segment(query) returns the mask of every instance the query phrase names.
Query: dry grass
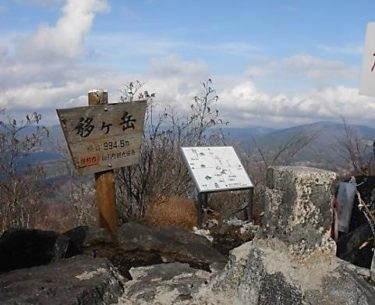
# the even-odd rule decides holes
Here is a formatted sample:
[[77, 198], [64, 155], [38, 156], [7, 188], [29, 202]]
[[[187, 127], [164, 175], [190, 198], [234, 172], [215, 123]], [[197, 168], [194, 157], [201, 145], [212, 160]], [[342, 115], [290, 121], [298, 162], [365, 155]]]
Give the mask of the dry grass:
[[193, 200], [185, 198], [179, 197], [172, 197], [168, 198], [163, 198], [151, 204], [147, 210], [145, 220], [148, 224], [159, 227], [162, 226], [171, 226], [175, 225], [187, 229], [191, 229], [197, 225], [197, 212], [195, 204]]

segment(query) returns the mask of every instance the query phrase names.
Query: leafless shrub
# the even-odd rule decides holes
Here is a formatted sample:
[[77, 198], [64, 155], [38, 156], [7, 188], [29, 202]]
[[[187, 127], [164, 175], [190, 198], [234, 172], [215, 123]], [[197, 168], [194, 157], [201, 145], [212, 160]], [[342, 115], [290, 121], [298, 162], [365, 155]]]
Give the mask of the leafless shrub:
[[42, 182], [44, 175], [44, 170], [42, 166], [29, 166], [26, 164], [22, 164], [23, 160], [33, 152], [35, 152], [39, 149], [42, 139], [49, 136], [48, 130], [44, 127], [40, 126], [41, 115], [36, 113], [26, 116], [26, 120], [18, 121], [4, 111], [0, 114], [4, 119], [0, 121], [0, 222], [0, 231], [4, 231], [10, 227], [29, 227], [33, 225], [38, 214], [41, 203], [40, 199], [44, 190]]
[[319, 136], [320, 132], [319, 130], [312, 132], [306, 132], [302, 130], [299, 132], [282, 139], [276, 139], [272, 145], [261, 145], [253, 136], [252, 141], [255, 148], [252, 152], [246, 152], [242, 154], [242, 161], [244, 166], [249, 174], [254, 186], [253, 210], [253, 214], [256, 222], [259, 223], [263, 210], [261, 199], [265, 191], [266, 185], [266, 175], [268, 167], [277, 166], [282, 166], [293, 165], [299, 153], [311, 143]]
[[143, 145], [141, 149], [141, 159], [138, 165], [120, 169], [117, 176], [118, 184], [118, 191], [120, 214], [127, 218], [143, 218], [148, 203], [155, 202], [155, 198], [176, 196], [183, 197], [188, 197], [192, 195], [193, 185], [181, 157], [180, 147], [185, 146], [219, 144], [222, 139], [221, 133], [208, 133], [209, 128], [225, 124], [219, 117], [219, 111], [213, 108], [218, 97], [210, 79], [203, 83], [203, 89], [201, 93], [193, 98], [189, 114], [177, 114], [173, 108], [165, 108], [160, 111], [153, 98], [155, 94], [150, 94], [146, 91], [139, 93], [143, 85], [139, 82], [131, 83], [125, 87], [123, 101], [134, 101], [135, 96], [148, 99], [148, 106], [146, 111], [145, 126], [143, 137]]
[[66, 176], [63, 181], [55, 184], [54, 186], [56, 194], [58, 198], [54, 209], [48, 208], [44, 209], [44, 215], [48, 215], [43, 222], [45, 227], [49, 225], [48, 229], [61, 231], [59, 228], [69, 229], [76, 226], [83, 225], [96, 225], [98, 221], [98, 214], [95, 195], [94, 177], [79, 176], [76, 171], [69, 153], [66, 142], [61, 142], [58, 138], [55, 143], [52, 143], [60, 156], [59, 161], [60, 171]]
[[352, 127], [348, 125], [345, 119], [343, 119], [343, 125], [344, 135], [339, 141], [340, 147], [341, 149], [337, 151], [338, 155], [345, 162], [344, 168], [348, 174], [353, 175], [375, 175], [375, 161], [374, 142], [370, 141], [366, 141], [360, 137], [357, 131]]

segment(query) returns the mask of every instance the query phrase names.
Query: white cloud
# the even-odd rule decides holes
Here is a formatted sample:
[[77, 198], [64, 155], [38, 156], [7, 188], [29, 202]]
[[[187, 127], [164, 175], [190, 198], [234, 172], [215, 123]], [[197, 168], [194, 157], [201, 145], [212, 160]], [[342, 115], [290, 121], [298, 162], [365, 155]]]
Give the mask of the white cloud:
[[8, 47], [0, 44], [0, 61], [7, 56], [8, 52]]
[[279, 76], [282, 74], [287, 75], [291, 75], [294, 77], [299, 77], [301, 76], [321, 82], [325, 80], [327, 81], [341, 79], [353, 79], [359, 77], [359, 70], [351, 67], [340, 61], [326, 60], [306, 54], [299, 55], [296, 55], [279, 60], [267, 62], [261, 65], [253, 66], [249, 67], [246, 71], [246, 75], [253, 78], [269, 76], [270, 75]]
[[[64, 80], [59, 83], [48, 81], [46, 77], [44, 81], [41, 80], [15, 85], [2, 90], [1, 89], [0, 108], [6, 108], [12, 111], [17, 111], [22, 110], [27, 112], [32, 110], [55, 115], [55, 108], [79, 107], [77, 106], [87, 105], [87, 92], [96, 88], [102, 88], [117, 93], [117, 89], [121, 88], [124, 77], [111, 73], [103, 73], [103, 71], [90, 71], [93, 73], [79, 75], [76, 79], [68, 80]], [[115, 95], [111, 96], [113, 99]]]
[[311, 90], [302, 94], [296, 95], [278, 94], [274, 95], [270, 95], [257, 89], [254, 83], [250, 81], [244, 81], [234, 86], [219, 93], [225, 115], [233, 123], [239, 125], [267, 125], [272, 126], [279, 125], [288, 126], [303, 123], [313, 122], [321, 120], [336, 120], [344, 117], [353, 122], [371, 122], [375, 108], [375, 99], [358, 95], [358, 89], [343, 86], [327, 87]]
[[318, 44], [317, 48], [325, 52], [333, 54], [337, 54], [352, 55], [356, 56], [364, 54], [363, 53], [363, 45], [357, 44], [359, 45], [351, 44], [347, 44], [349, 45], [339, 46], [319, 45]]
[[[61, 64], [49, 65], [47, 69], [37, 63], [27, 65], [19, 64], [4, 66], [0, 71], [0, 82], [6, 87], [1, 91], [0, 108], [4, 107], [16, 110], [39, 110], [51, 114], [55, 118], [54, 109], [86, 105], [87, 101], [87, 92], [94, 88], [103, 88], [109, 90], [110, 100], [114, 101], [118, 100], [120, 94], [119, 90], [127, 82], [137, 80], [145, 81], [145, 89], [157, 94], [156, 100], [162, 106], [172, 106], [178, 111], [188, 110], [194, 96], [198, 94], [201, 88], [201, 82], [209, 78], [209, 70], [207, 65], [200, 61], [188, 61], [176, 55], [155, 58], [150, 61], [150, 69], [147, 74], [133, 75], [112, 72], [108, 70], [83, 67], [77, 64], [70, 65], [68, 70]], [[344, 117], [353, 122], [360, 120], [371, 122], [375, 107], [375, 103], [373, 99], [359, 95], [357, 89], [343, 86], [326, 86], [298, 94], [287, 94], [280, 92], [276, 94], [271, 94], [258, 88], [255, 82], [214, 76], [214, 84], [220, 97], [217, 107], [225, 117], [232, 125], [247, 126], [245, 125], [287, 126], [321, 120], [332, 120]]]
[[257, 54], [261, 51], [261, 47], [255, 46], [245, 42], [234, 41], [232, 42], [228, 42], [213, 44], [206, 44], [188, 45], [185, 47], [190, 47], [206, 51], [225, 54], [237, 56], [243, 56], [247, 57], [252, 56], [255, 54]]
[[[36, 110], [51, 114], [55, 108], [63, 108], [87, 105], [87, 92], [92, 89], [101, 88], [109, 90], [109, 101], [119, 101], [120, 90], [124, 84], [137, 79], [145, 83], [145, 89], [158, 94], [156, 99], [161, 107], [170, 106], [182, 111], [189, 108], [194, 96], [199, 93], [201, 82], [208, 78], [208, 69], [205, 63], [186, 61], [175, 55], [151, 60], [149, 74], [134, 75], [112, 72], [108, 70], [83, 67], [78, 65], [70, 65], [68, 70], [61, 64], [50, 65], [47, 70], [38, 64], [31, 65], [10, 65], [5, 69], [0, 70], [0, 107], [15, 111], [24, 110]], [[2, 91], [2, 85], [5, 85]]]
[[59, 5], [65, 1], [63, 0], [14, 0], [14, 2], [21, 4], [35, 5], [46, 6], [52, 6]]
[[[54, 115], [54, 109], [76, 104], [83, 101], [83, 97], [89, 89], [108, 86], [110, 90], [113, 84], [118, 80], [114, 74], [102, 68], [86, 66], [79, 63], [80, 56], [85, 47], [85, 39], [91, 28], [96, 13], [105, 11], [109, 9], [107, 0], [87, 0], [83, 1], [67, 0], [54, 27], [44, 26], [27, 37], [19, 38], [21, 33], [4, 33], [0, 42], [0, 108], [6, 108], [10, 111], [21, 112], [31, 110], [45, 111]], [[48, 1], [38, 1], [38, 4], [52, 4]]]
[[[40, 66], [14, 66], [6, 76], [0, 73], [0, 82], [13, 74], [11, 84], [1, 93], [0, 108], [6, 107], [18, 111], [37, 110], [56, 120], [54, 109], [87, 105], [87, 92], [94, 88], [103, 88], [109, 91], [110, 101], [117, 101], [120, 94], [119, 90], [126, 83], [137, 79], [145, 82], [145, 89], [156, 93], [156, 101], [162, 106], [173, 106], [177, 112], [188, 110], [194, 96], [198, 94], [201, 88], [201, 82], [208, 78], [209, 72], [206, 64], [198, 61], [188, 61], [174, 55], [151, 60], [149, 73], [140, 75], [132, 75], [112, 72], [107, 70], [86, 70], [80, 66], [73, 66], [66, 70], [58, 65], [44, 72]], [[230, 121], [232, 126], [260, 125], [265, 126], [287, 126], [323, 120], [334, 120], [344, 117], [351, 122], [371, 122], [375, 108], [375, 103], [374, 99], [358, 95], [358, 89], [342, 86], [328, 86], [311, 90], [298, 94], [287, 94], [283, 93], [271, 94], [259, 89], [254, 82], [215, 76], [213, 80], [220, 98], [217, 107], [226, 120]], [[17, 75], [24, 75], [19, 84], [16, 83]], [[28, 83], [27, 78], [36, 78]]]
[[[208, 65], [202, 60], [188, 60], [177, 55], [179, 49], [186, 48], [209, 52], [218, 50], [230, 54], [250, 54], [258, 51], [248, 43], [235, 42], [212, 45], [191, 45], [185, 42], [125, 33], [105, 33], [88, 37], [96, 14], [108, 10], [107, 0], [89, 0], [83, 1], [67, 0], [59, 18], [54, 26], [44, 26], [29, 36], [12, 45], [2, 40], [0, 44], [0, 108], [5, 107], [16, 112], [40, 111], [46, 117], [52, 117], [46, 124], [56, 123], [55, 108], [73, 107], [87, 104], [87, 91], [96, 88], [108, 89], [111, 101], [117, 101], [120, 94], [119, 90], [126, 82], [138, 80], [146, 82], [145, 89], [157, 94], [156, 101], [163, 106], [169, 105], [175, 107], [177, 111], [188, 110], [194, 96], [201, 90], [201, 82], [211, 76]], [[291, 125], [319, 120], [331, 120], [342, 116], [353, 122], [361, 119], [371, 121], [375, 112], [374, 101], [369, 98], [359, 96], [356, 89], [343, 86], [326, 86], [297, 94], [288, 94], [284, 91], [272, 94], [265, 90], [260, 90], [255, 82], [243, 80], [239, 75], [228, 81], [228, 76], [213, 76], [214, 84], [220, 97], [217, 107], [233, 125]], [[282, 78], [286, 75], [295, 81], [302, 77], [319, 81], [324, 80], [353, 78], [357, 75], [357, 71], [341, 62], [325, 60], [305, 54], [272, 61], [247, 69], [247, 75]], [[117, 60], [121, 60], [125, 54], [130, 55], [154, 56], [149, 63], [149, 69], [146, 73], [134, 75], [112, 71], [94, 64], [90, 66], [80, 63], [81, 56], [86, 47], [87, 39], [91, 47], [100, 46], [99, 51], [108, 53]], [[33, 0], [43, 4], [49, 1]]]
[[[67, 0], [65, 5], [62, 10], [62, 14], [55, 26], [51, 27], [45, 25], [40, 27], [38, 31], [31, 37], [24, 39], [19, 42], [18, 55], [22, 58], [26, 58], [34, 60], [48, 61], [60, 59], [76, 59], [82, 52], [84, 44], [84, 40], [91, 28], [96, 13], [105, 11], [110, 9], [106, 0], [87, 0], [83, 1]], [[24, 47], [20, 47], [21, 43]]]
[[[199, 52], [203, 58], [210, 54], [247, 57], [253, 56], [261, 51], [260, 47], [254, 46], [248, 43], [236, 41], [217, 43], [196, 43], [183, 41], [165, 36], [146, 35], [143, 33], [136, 33], [112, 32], [110, 33], [96, 33], [88, 37], [87, 41], [89, 46], [95, 53], [105, 57], [111, 57], [120, 56], [123, 58], [124, 53], [130, 56], [166, 56], [171, 54], [189, 51]], [[112, 50], [108, 55], [108, 49]]]
[[203, 62], [185, 61], [176, 55], [172, 55], [165, 57], [161, 58], [157, 58], [151, 59], [150, 65], [151, 69], [151, 73], [159, 75], [168, 76], [196, 75], [207, 74], [208, 69], [207, 65]]

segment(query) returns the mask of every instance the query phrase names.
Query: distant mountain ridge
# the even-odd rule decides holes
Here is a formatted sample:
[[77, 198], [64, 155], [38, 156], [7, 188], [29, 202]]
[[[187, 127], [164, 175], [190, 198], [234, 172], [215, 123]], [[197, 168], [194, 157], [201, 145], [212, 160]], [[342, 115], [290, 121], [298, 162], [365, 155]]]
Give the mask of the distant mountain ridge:
[[[241, 128], [233, 128], [227, 127], [222, 129], [225, 136], [227, 145], [232, 145], [244, 152], [251, 153], [260, 148], [266, 152], [276, 151], [280, 147], [286, 143], [302, 137], [312, 140], [297, 154], [296, 159], [302, 164], [311, 164], [314, 166], [329, 167], [338, 163], [338, 156], [343, 152], [339, 142], [345, 141], [345, 131], [343, 123], [339, 123], [327, 121], [322, 121], [309, 124], [300, 125], [282, 129], [278, 129], [269, 127], [253, 126], [249, 126]], [[48, 128], [50, 136], [42, 142], [42, 148], [35, 153], [22, 160], [22, 164], [28, 163], [33, 164], [58, 161], [61, 160], [61, 150], [59, 153], [57, 142], [64, 147], [65, 141], [60, 125], [54, 125], [46, 128]], [[348, 124], [347, 127], [355, 133], [361, 140], [370, 143], [375, 140], [375, 128], [364, 125], [358, 125]], [[36, 132], [33, 127], [28, 127], [22, 131], [23, 136], [28, 133]]]
[[[345, 166], [345, 150], [342, 144], [348, 141], [345, 132], [345, 128], [343, 123], [339, 123], [325, 121], [296, 126], [288, 128], [271, 131], [265, 134], [255, 135], [251, 137], [242, 137], [240, 146], [243, 151], [250, 152], [254, 152], [260, 149], [264, 152], [272, 154], [278, 151], [287, 143], [300, 140], [308, 142], [304, 148], [296, 154], [295, 159], [296, 164], [312, 166], [335, 170], [337, 168]], [[367, 145], [368, 149], [367, 153], [372, 154], [372, 144], [375, 139], [375, 128], [363, 125], [346, 124], [352, 135], [358, 137], [363, 145]]]
[[[308, 132], [320, 131], [324, 131], [329, 134], [342, 134], [344, 131], [344, 123], [339, 123], [327, 121], [320, 121], [313, 123], [300, 125], [284, 128], [274, 128], [257, 126], [253, 126], [238, 128], [224, 128], [223, 130], [237, 139], [242, 139], [251, 136], [258, 138], [265, 136], [283, 136], [287, 134], [292, 134], [303, 131]], [[348, 127], [356, 131], [358, 135], [364, 138], [368, 139], [372, 137], [375, 139], [375, 128], [370, 127], [365, 125], [347, 124]]]

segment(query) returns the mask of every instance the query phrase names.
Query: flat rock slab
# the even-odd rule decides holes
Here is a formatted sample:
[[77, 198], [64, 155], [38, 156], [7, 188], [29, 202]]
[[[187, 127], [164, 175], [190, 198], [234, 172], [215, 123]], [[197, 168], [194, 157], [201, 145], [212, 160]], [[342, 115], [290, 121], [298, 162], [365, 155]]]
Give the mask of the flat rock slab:
[[151, 228], [135, 223], [126, 223], [120, 228], [118, 235], [118, 240], [119, 246], [123, 251], [130, 252], [134, 251], [152, 253], [157, 253], [161, 258], [163, 262], [178, 262], [189, 263], [190, 266], [197, 267], [202, 269], [209, 270], [209, 265], [216, 263], [226, 263], [226, 257], [217, 251], [206, 238], [175, 227], [171, 228]]
[[123, 292], [123, 278], [107, 259], [97, 259], [87, 256], [82, 255], [71, 258], [58, 261], [49, 265], [16, 270], [6, 273], [0, 275], [0, 304], [3, 305], [53, 305], [103, 305], [116, 303], [118, 298]]
[[125, 292], [119, 301], [117, 305], [166, 304], [189, 304], [193, 299], [193, 295], [197, 293], [200, 287], [207, 285], [212, 274], [208, 272], [191, 268], [188, 264], [178, 263], [171, 263], [167, 264], [162, 264], [145, 267], [132, 268], [130, 272], [133, 279], [125, 284]]

